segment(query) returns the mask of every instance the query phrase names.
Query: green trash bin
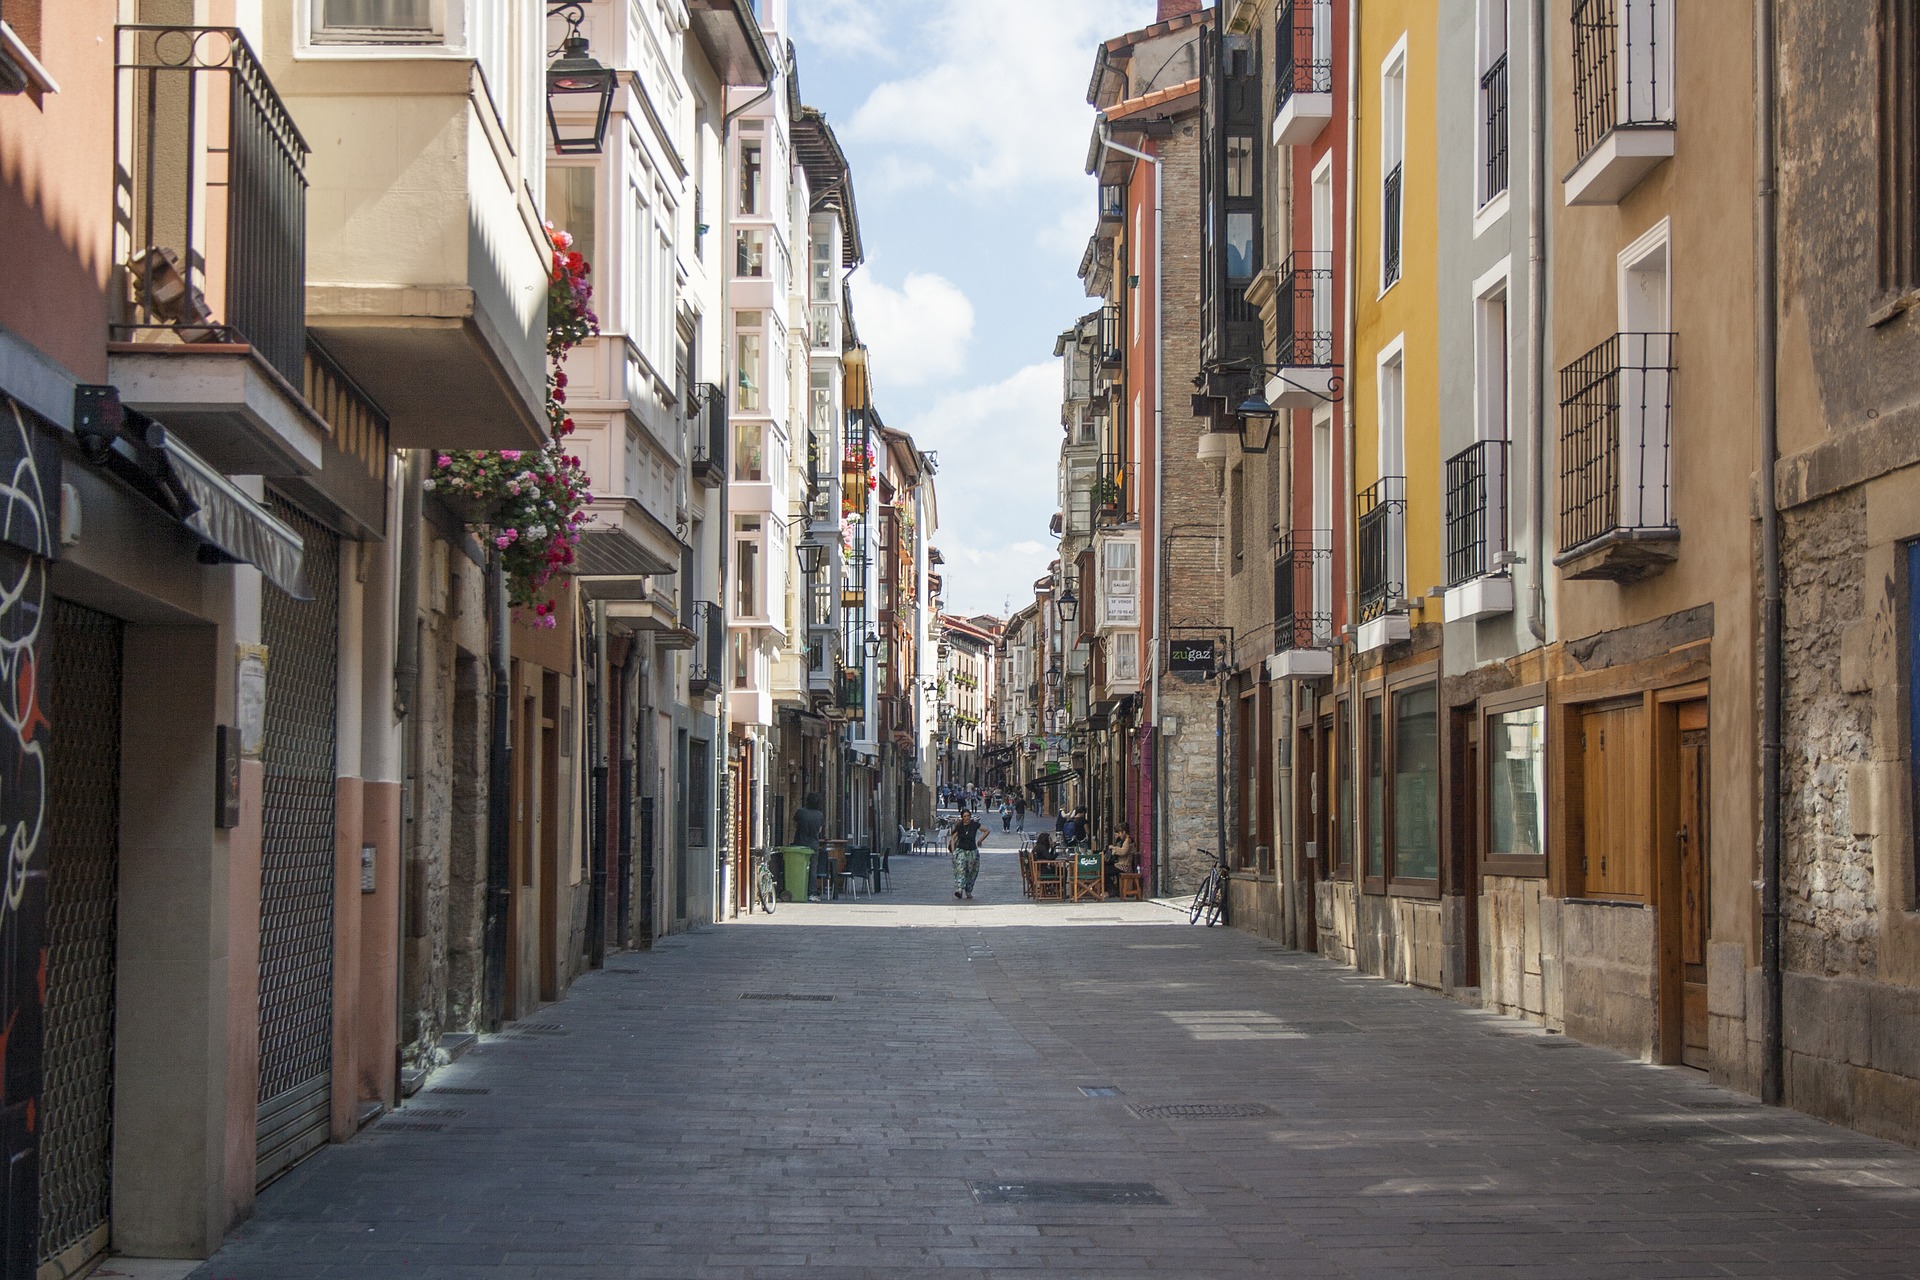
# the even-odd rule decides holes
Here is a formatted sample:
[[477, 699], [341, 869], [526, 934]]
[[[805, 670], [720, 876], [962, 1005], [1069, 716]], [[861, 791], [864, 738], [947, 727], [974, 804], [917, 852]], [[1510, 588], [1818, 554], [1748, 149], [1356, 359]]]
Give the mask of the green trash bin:
[[784, 861], [784, 881], [790, 900], [797, 902], [807, 901], [809, 894], [812, 860], [815, 852], [807, 846], [786, 846], [779, 849]]

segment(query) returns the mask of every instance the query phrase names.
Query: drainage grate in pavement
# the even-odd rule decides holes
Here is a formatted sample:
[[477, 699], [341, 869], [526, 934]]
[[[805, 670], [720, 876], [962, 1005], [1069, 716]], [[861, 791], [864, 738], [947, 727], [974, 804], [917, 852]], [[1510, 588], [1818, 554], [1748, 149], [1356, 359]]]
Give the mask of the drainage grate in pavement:
[[1576, 1047], [1577, 1042], [1561, 1039], [1548, 1039], [1534, 1042], [1533, 1047], [1548, 1049], [1559, 1049]]
[[1150, 1183], [1038, 1181], [1034, 1182], [969, 1182], [969, 1187], [974, 1199], [982, 1205], [1061, 1205], [1080, 1204], [1129, 1206], [1134, 1205], [1166, 1205], [1171, 1203]]
[[1728, 1101], [1699, 1101], [1695, 1102], [1683, 1102], [1678, 1105], [1692, 1111], [1707, 1111], [1712, 1112], [1761, 1110], [1761, 1105], [1756, 1102]]
[[449, 1119], [461, 1117], [466, 1114], [465, 1110], [453, 1108], [437, 1108], [408, 1106], [404, 1114], [407, 1119]]
[[405, 1121], [401, 1120], [386, 1120], [375, 1126], [375, 1133], [404, 1132], [435, 1133], [444, 1131], [447, 1126], [442, 1123]]
[[743, 1000], [809, 1002], [830, 1002], [835, 998], [831, 995], [821, 994], [780, 993], [750, 993], [741, 993], [739, 998]]
[[563, 1024], [549, 1023], [517, 1023], [513, 1025], [513, 1030], [517, 1032], [547, 1035], [558, 1034], [569, 1034], [569, 1030]]
[[1720, 1137], [1725, 1135], [1703, 1130], [1660, 1125], [1632, 1125], [1574, 1129], [1566, 1130], [1570, 1135], [1589, 1143], [1603, 1145], [1671, 1144], [1692, 1142], [1708, 1136]]
[[490, 1088], [484, 1087], [441, 1086], [429, 1088], [425, 1092], [429, 1094], [472, 1096], [485, 1095], [491, 1092]]
[[1275, 1116], [1279, 1113], [1262, 1103], [1187, 1103], [1135, 1106], [1130, 1108], [1137, 1117], [1150, 1119], [1193, 1120], [1254, 1118]]
[[1121, 1092], [1116, 1086], [1106, 1085], [1080, 1085], [1079, 1089], [1086, 1097], [1095, 1098], [1118, 1097]]

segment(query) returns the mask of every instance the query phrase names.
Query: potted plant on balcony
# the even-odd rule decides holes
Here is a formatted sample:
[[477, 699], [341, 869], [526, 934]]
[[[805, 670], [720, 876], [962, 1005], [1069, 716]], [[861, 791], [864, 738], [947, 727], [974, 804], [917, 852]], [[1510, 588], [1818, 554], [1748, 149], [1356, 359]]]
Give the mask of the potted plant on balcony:
[[1123, 496], [1123, 488], [1117, 478], [1109, 476], [1100, 479], [1095, 486], [1096, 501], [1104, 512], [1113, 512], [1120, 508]]
[[573, 565], [581, 526], [592, 498], [587, 475], [578, 458], [566, 452], [564, 440], [575, 428], [566, 408], [567, 376], [562, 366], [569, 351], [598, 332], [598, 320], [591, 308], [590, 264], [572, 246], [571, 236], [548, 226], [552, 246], [547, 331], [548, 370], [546, 405], [550, 439], [539, 450], [450, 451], [437, 454], [425, 487], [438, 493], [467, 523], [482, 527], [482, 537], [501, 558], [512, 606], [531, 611], [538, 626], [557, 626], [556, 603], [543, 589], [553, 576]]

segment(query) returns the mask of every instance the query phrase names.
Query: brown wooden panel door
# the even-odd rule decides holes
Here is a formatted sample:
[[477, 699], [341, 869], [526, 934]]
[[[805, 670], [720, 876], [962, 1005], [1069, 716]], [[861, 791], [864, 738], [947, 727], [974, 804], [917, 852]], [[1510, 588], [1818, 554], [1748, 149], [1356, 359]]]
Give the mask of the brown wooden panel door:
[[1588, 710], [1581, 716], [1581, 743], [1583, 763], [1583, 835], [1584, 891], [1587, 896], [1648, 902], [1652, 880], [1649, 850], [1650, 777], [1644, 706], [1637, 702]]
[[1707, 703], [1701, 699], [1678, 707], [1678, 803], [1680, 824], [1678, 828], [1681, 993], [1683, 1012], [1682, 1061], [1689, 1066], [1706, 1069], [1709, 1065], [1707, 994], [1707, 944], [1710, 933], [1710, 896], [1709, 757]]

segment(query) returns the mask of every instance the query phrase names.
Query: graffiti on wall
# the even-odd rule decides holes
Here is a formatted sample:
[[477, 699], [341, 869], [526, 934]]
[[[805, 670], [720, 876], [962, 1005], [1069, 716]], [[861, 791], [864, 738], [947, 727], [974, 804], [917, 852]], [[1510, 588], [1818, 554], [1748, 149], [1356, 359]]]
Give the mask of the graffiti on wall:
[[37, 1267], [39, 1204], [38, 1153], [43, 1040], [47, 914], [47, 764], [52, 728], [46, 705], [46, 649], [49, 562], [56, 552], [60, 456], [55, 436], [18, 405], [0, 395], [0, 725], [0, 845], [6, 859], [4, 893], [0, 895], [0, 1158], [5, 1161], [3, 1269], [7, 1278], [33, 1276]]

